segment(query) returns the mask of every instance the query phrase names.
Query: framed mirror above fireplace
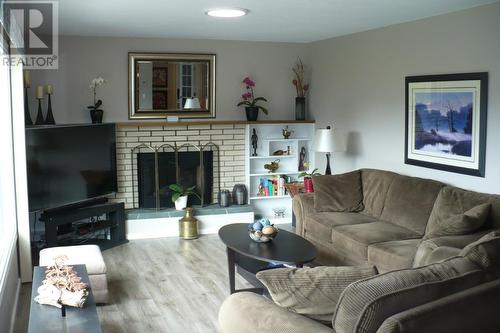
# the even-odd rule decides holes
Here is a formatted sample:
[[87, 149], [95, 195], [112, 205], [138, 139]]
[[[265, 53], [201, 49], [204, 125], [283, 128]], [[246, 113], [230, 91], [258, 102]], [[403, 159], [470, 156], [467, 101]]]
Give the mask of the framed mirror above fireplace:
[[215, 118], [216, 114], [215, 105], [215, 92], [216, 82], [215, 78], [216, 68], [216, 54], [191, 54], [169, 53], [129, 53], [128, 57], [129, 67], [129, 119], [163, 119], [168, 116], [176, 116], [180, 118]]

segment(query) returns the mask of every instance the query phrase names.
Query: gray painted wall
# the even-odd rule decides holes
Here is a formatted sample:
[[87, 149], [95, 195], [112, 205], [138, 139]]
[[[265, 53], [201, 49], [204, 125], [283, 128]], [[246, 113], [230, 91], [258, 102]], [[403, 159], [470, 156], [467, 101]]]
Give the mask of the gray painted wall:
[[[128, 121], [128, 52], [180, 52], [215, 53], [217, 57], [217, 120], [240, 120], [245, 119], [244, 109], [235, 107], [243, 92], [241, 82], [245, 76], [250, 75], [257, 83], [255, 93], [268, 98], [270, 115], [267, 119], [291, 119], [294, 115], [294, 104], [295, 90], [291, 83], [291, 68], [299, 55], [304, 58], [306, 51], [306, 44], [203, 40], [173, 39], [118, 38], [60, 37], [59, 69], [48, 71], [32, 71], [32, 86], [30, 93], [32, 119], [35, 119], [36, 110], [35, 87], [39, 84], [52, 84], [54, 88], [53, 104], [54, 116], [58, 123], [67, 123], [90, 122], [90, 116], [86, 108], [92, 101], [92, 96], [88, 86], [93, 77], [101, 76], [107, 80], [107, 84], [99, 90], [99, 97], [103, 100], [105, 113], [104, 122], [119, 122]], [[266, 119], [265, 115], [261, 113], [262, 119]]]
[[13, 316], [16, 309], [16, 305], [18, 294], [18, 288], [20, 283], [18, 267], [17, 248], [15, 245], [8, 262], [8, 266], [7, 267], [4, 286], [0, 290], [0, 332], [10, 332]]
[[[217, 53], [217, 119], [237, 120], [245, 118], [243, 110], [235, 107], [243, 90], [239, 81], [247, 74], [258, 80], [256, 93], [270, 98], [270, 116], [261, 119], [294, 119], [294, 90], [290, 83], [291, 76], [290, 69], [297, 56], [302, 56], [311, 69], [310, 113], [320, 126], [332, 123], [345, 135], [347, 152], [333, 154], [333, 166], [335, 173], [363, 167], [381, 168], [416, 176], [432, 178], [470, 189], [500, 193], [500, 174], [495, 170], [500, 163], [500, 155], [495, 153], [495, 146], [500, 140], [500, 135], [495, 126], [500, 120], [500, 97], [494, 93], [500, 89], [500, 3], [463, 11], [308, 44], [168, 39], [65, 37], [60, 38], [60, 69], [56, 71], [33, 71], [32, 85], [52, 83], [55, 91], [53, 106], [56, 120], [60, 123], [89, 122], [89, 116], [86, 107], [92, 99], [88, 85], [91, 79], [100, 75], [109, 80], [98, 95], [104, 100], [105, 121], [128, 122], [127, 51], [188, 52]], [[404, 165], [404, 77], [410, 75], [470, 72], [489, 71], [488, 125], [486, 178], [472, 177], [412, 166]], [[321, 166], [324, 156], [317, 156]], [[32, 88], [30, 101], [35, 102]], [[32, 102], [31, 111], [35, 115], [35, 106]]]
[[[334, 123], [347, 137], [347, 153], [334, 154], [333, 165], [335, 173], [365, 167], [387, 169], [410, 175], [435, 179], [458, 186], [485, 192], [500, 193], [500, 155], [497, 150], [500, 140], [499, 126], [500, 122], [500, 72], [500, 3], [464, 11], [313, 43], [309, 48], [312, 70], [311, 111], [318, 124]], [[472, 72], [489, 71], [489, 86], [486, 169], [486, 178], [473, 177], [413, 166], [404, 164], [404, 138], [405, 94], [404, 77], [411, 75]], [[316, 161], [324, 161], [322, 156]]]

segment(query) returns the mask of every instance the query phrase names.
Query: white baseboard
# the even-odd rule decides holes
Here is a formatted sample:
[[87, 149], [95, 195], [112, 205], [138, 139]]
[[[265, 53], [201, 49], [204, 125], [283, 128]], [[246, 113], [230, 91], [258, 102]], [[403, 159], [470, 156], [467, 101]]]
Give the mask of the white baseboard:
[[[179, 217], [172, 218], [167, 218], [137, 219], [126, 220], [126, 238], [130, 240], [139, 239], [145, 239], [167, 237], [179, 237]], [[241, 213], [215, 215], [206, 215], [196, 216], [199, 222], [199, 234], [215, 234], [222, 226], [233, 223], [245, 223], [249, 224], [253, 222], [254, 218], [253, 212], [247, 212]]]

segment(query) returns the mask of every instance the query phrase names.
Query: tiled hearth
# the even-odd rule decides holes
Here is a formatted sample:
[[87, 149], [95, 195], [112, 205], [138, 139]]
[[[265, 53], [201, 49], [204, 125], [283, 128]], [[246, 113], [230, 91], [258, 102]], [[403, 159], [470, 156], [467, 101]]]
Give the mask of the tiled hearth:
[[134, 208], [134, 198], [137, 206], [138, 196], [133, 194], [137, 189], [137, 178], [133, 173], [131, 159], [136, 157], [132, 155], [132, 149], [143, 143], [153, 146], [158, 146], [164, 143], [181, 145], [185, 143], [200, 145], [212, 142], [219, 146], [220, 152], [220, 189], [232, 189], [236, 183], [245, 183], [245, 124], [217, 124], [169, 125], [140, 125], [136, 123], [130, 125], [125, 123], [117, 125], [117, 163], [118, 191], [113, 201], [125, 202], [125, 208]]

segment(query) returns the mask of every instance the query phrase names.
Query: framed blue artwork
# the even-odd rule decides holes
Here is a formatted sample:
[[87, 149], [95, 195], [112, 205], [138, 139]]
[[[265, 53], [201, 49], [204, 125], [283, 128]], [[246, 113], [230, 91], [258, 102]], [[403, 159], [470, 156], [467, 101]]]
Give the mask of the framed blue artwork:
[[413, 165], [475, 176], [484, 177], [485, 168], [488, 72], [480, 73], [449, 74], [439, 75], [413, 76], [406, 77], [406, 130], [405, 163]]

